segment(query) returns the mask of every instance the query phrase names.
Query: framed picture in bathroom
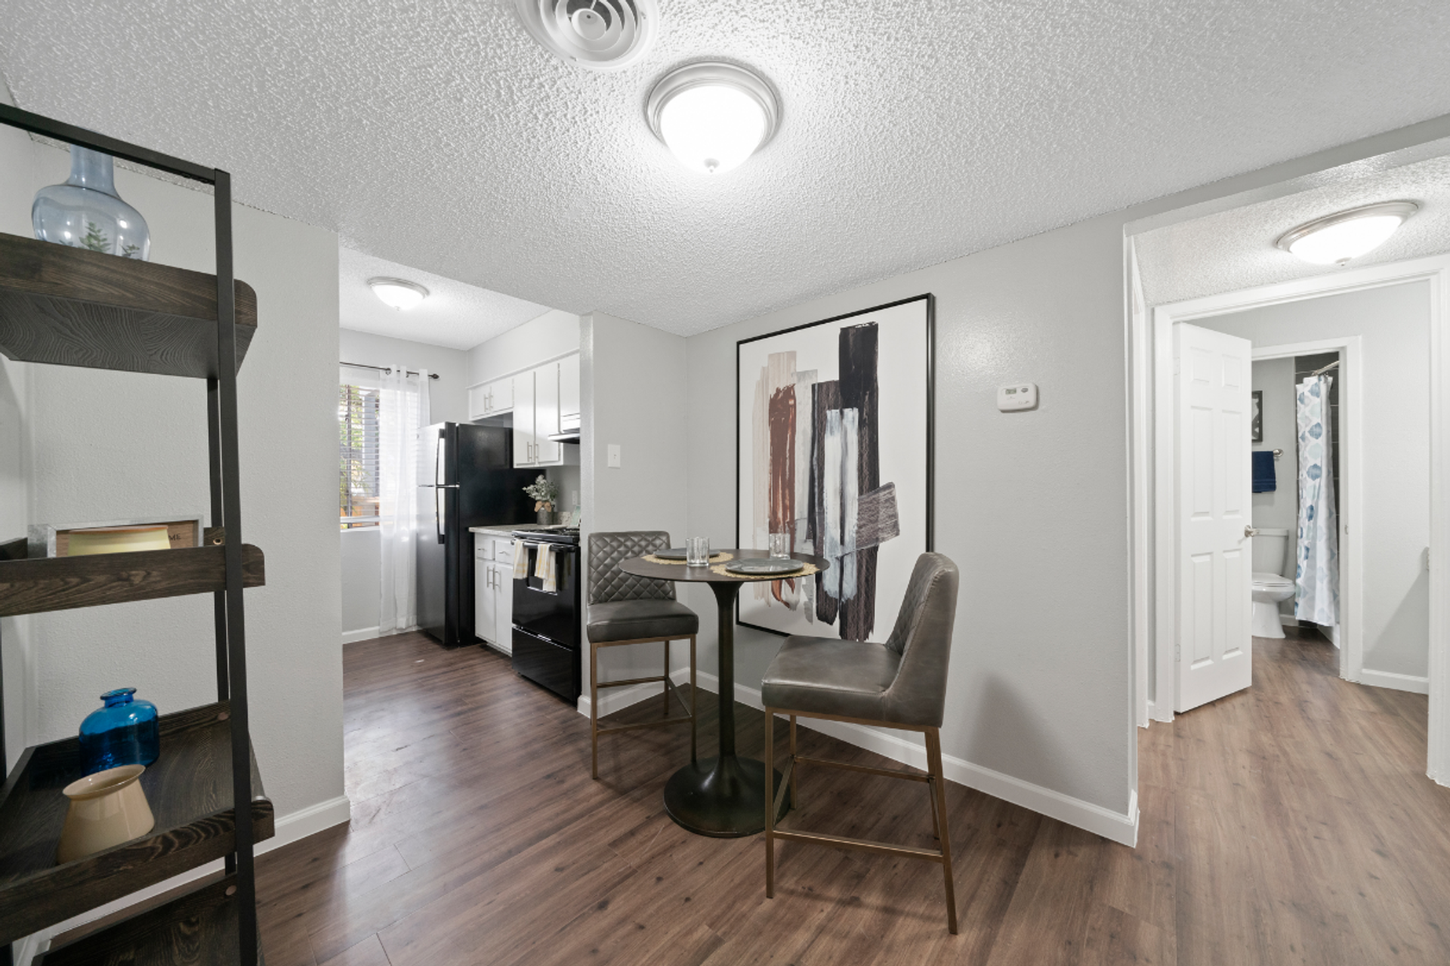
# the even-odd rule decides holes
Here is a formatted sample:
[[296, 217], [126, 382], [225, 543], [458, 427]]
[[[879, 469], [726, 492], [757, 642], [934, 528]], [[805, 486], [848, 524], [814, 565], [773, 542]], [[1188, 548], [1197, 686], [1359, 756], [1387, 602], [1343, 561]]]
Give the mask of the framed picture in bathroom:
[[1263, 442], [1262, 407], [1263, 391], [1251, 391], [1251, 441], [1255, 443]]
[[737, 346], [737, 547], [766, 549], [771, 534], [785, 533], [791, 550], [827, 558], [829, 570], [799, 579], [751, 582], [740, 590], [737, 613], [738, 623], [770, 632], [882, 641], [891, 633], [918, 555], [933, 548], [932, 487], [934, 296], [926, 294], [738, 341]]

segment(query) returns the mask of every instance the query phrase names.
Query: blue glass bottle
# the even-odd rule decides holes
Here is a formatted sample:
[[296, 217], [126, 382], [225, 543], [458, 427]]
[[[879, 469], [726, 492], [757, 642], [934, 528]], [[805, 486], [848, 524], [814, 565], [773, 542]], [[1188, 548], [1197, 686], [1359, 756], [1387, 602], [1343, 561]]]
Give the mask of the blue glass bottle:
[[101, 695], [105, 705], [89, 714], [81, 725], [79, 736], [82, 763], [85, 775], [126, 764], [150, 765], [159, 757], [159, 734], [158, 713], [155, 705], [147, 701], [133, 699], [136, 688], [120, 688]]
[[77, 146], [71, 146], [71, 177], [64, 183], [43, 188], [36, 194], [32, 209], [34, 235], [40, 240], [143, 260], [149, 257], [150, 233], [145, 220], [138, 211], [117, 196], [113, 180], [113, 160], [111, 156]]

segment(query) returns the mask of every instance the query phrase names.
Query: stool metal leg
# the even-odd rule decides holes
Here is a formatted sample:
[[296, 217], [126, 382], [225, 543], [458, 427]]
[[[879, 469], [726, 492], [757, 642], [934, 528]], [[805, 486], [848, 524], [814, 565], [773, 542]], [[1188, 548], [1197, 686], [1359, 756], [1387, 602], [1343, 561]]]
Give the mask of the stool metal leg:
[[692, 635], [690, 639], [690, 677], [691, 699], [690, 711], [691, 725], [691, 763], [697, 762], [697, 708], [696, 667], [696, 636]]
[[764, 732], [765, 818], [766, 872], [766, 893], [768, 898], [774, 898], [775, 858], [774, 827], [775, 821], [775, 798], [772, 777], [774, 773], [773, 767], [774, 749], [773, 729], [774, 719], [773, 709], [766, 707], [765, 712]]
[[670, 686], [669, 682], [670, 668], [670, 653], [671, 641], [667, 640], [663, 642], [663, 673], [664, 681], [662, 685], [662, 715], [669, 716], [670, 711]]
[[797, 719], [795, 715], [791, 715], [789, 719], [789, 758], [791, 763], [790, 778], [790, 800], [793, 808], [799, 808], [799, 801], [797, 790], [796, 770], [794, 764], [797, 757]]
[[938, 728], [932, 728], [924, 732], [933, 794], [934, 811], [939, 818], [939, 832], [948, 916], [949, 933], [955, 935], [958, 931], [945, 796], [943, 768]]
[[597, 681], [598, 675], [597, 646], [591, 642], [590, 649], [591, 743], [591, 776], [593, 780], [598, 780], [598, 690]]

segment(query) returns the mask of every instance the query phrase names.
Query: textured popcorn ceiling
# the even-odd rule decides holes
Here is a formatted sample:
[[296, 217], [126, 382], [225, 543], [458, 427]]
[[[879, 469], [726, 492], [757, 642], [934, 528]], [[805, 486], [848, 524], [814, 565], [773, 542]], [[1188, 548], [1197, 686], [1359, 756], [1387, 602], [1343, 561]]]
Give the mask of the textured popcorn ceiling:
[[[506, 0], [231, 1], [227, 2], [0, 0], [0, 66], [20, 106], [232, 171], [241, 202], [340, 231], [346, 245], [368, 254], [571, 312], [599, 310], [680, 333], [695, 332], [1450, 111], [1445, 57], [1450, 5], [1442, 0], [1072, 0], [834, 4], [780, 0], [746, 3], [663, 0], [660, 39], [642, 65], [616, 74], [588, 72], [555, 59], [529, 39]], [[650, 84], [667, 70], [691, 59], [731, 59], [759, 69], [783, 96], [782, 124], [773, 142], [740, 169], [713, 180], [687, 172], [651, 135], [641, 115]]]
[[[339, 253], [340, 324], [342, 328], [457, 349], [468, 349], [548, 311], [550, 307], [529, 302], [344, 248]], [[380, 276], [402, 278], [425, 286], [430, 294], [419, 306], [404, 312], [383, 304], [366, 284], [368, 279]]]
[[1293, 228], [1320, 217], [1359, 206], [1383, 201], [1410, 200], [1421, 208], [1381, 247], [1347, 264], [1349, 268], [1388, 263], [1450, 251], [1450, 157], [1439, 157], [1368, 176], [1336, 179], [1333, 184], [1173, 225], [1136, 236], [1135, 243], [1147, 304], [1154, 305], [1338, 272], [1339, 267], [1309, 264], [1275, 246], [1277, 239]]

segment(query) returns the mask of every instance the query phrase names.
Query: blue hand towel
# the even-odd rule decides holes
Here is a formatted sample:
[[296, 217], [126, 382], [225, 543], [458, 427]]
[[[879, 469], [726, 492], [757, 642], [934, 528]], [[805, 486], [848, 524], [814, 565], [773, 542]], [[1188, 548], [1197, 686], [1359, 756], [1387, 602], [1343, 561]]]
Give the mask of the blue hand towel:
[[1252, 451], [1252, 493], [1268, 492], [1276, 491], [1276, 480], [1274, 454], [1271, 450]]

